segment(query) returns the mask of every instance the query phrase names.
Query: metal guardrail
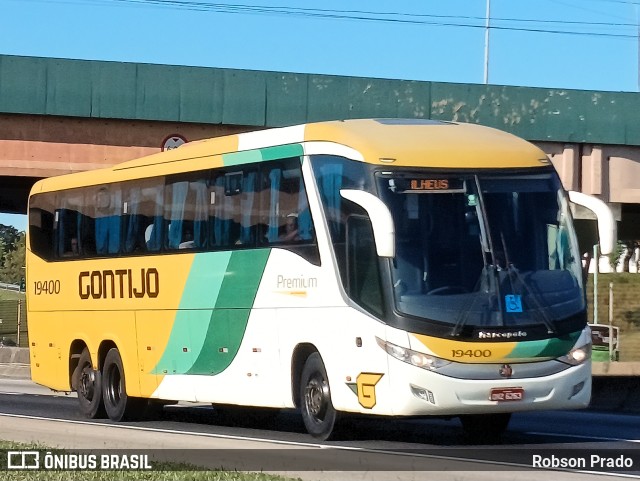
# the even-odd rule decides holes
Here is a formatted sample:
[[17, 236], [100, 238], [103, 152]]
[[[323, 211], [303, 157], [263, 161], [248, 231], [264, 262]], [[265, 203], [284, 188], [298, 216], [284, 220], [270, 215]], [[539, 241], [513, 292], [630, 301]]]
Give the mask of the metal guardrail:
[[0, 289], [4, 290], [8, 290], [13, 291], [20, 292], [21, 290], [19, 285], [4, 283], [0, 282]]

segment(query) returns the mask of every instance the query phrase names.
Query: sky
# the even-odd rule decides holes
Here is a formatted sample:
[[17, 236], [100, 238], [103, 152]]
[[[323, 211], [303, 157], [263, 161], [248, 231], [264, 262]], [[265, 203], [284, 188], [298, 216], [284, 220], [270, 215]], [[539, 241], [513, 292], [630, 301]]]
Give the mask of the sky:
[[[0, 10], [3, 19], [0, 31], [0, 54], [197, 66], [462, 83], [484, 83], [487, 0], [272, 0], [15, 0], [0, 0]], [[639, 91], [640, 0], [490, 0], [488, 59], [488, 84], [635, 92]], [[0, 213], [0, 223], [26, 228], [24, 217], [9, 219]]]

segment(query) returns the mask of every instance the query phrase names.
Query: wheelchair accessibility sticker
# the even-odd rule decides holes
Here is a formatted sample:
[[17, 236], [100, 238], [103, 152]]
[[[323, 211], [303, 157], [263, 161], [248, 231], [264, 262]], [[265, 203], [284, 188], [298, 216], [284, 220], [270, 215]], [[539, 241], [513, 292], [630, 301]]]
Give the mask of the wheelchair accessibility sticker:
[[505, 302], [506, 312], [515, 312], [513, 313], [519, 312], [519, 313], [523, 312], [522, 303], [522, 299], [520, 295], [505, 295]]

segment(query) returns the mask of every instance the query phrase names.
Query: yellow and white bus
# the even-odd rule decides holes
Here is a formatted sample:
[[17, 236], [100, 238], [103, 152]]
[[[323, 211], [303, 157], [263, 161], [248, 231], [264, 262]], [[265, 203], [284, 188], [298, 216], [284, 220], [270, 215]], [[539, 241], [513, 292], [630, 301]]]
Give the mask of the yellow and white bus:
[[485, 435], [502, 433], [514, 411], [581, 408], [589, 403], [591, 386], [591, 337], [588, 330], [581, 264], [567, 195], [546, 155], [535, 146], [510, 134], [477, 125], [424, 120], [379, 119], [324, 122], [241, 134], [185, 144], [179, 148], [100, 170], [45, 179], [35, 184], [30, 197], [27, 259], [29, 340], [33, 381], [58, 391], [76, 391], [84, 416], [135, 419], [147, 404], [177, 401], [300, 409], [308, 432], [322, 440], [332, 436], [342, 412], [392, 416], [460, 416], [467, 432]]

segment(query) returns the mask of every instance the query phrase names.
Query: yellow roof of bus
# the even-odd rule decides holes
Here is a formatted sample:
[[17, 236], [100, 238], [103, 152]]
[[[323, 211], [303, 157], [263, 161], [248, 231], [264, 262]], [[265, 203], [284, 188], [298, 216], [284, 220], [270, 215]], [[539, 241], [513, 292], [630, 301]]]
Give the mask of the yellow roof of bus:
[[357, 151], [365, 162], [384, 165], [463, 169], [539, 167], [550, 163], [545, 153], [533, 144], [506, 132], [474, 124], [408, 119], [361, 119], [354, 120], [321, 122], [297, 126], [251, 132], [197, 141], [185, 144], [179, 148], [118, 164], [108, 168], [45, 179], [34, 186], [33, 192], [47, 191], [126, 180], [132, 178], [147, 177], [224, 166], [223, 156], [246, 149], [238, 146], [249, 145], [249, 150], [320, 141], [342, 145]]

